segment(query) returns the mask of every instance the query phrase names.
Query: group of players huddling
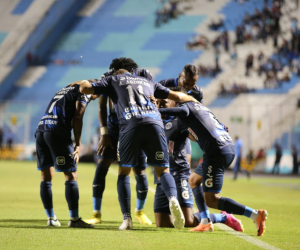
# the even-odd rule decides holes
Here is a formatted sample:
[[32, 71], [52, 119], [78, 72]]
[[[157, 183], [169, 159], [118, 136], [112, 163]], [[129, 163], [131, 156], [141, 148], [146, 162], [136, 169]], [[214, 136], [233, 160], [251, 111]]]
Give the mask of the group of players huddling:
[[[110, 66], [110, 71], [101, 76], [101, 80], [93, 79], [74, 82], [57, 92], [50, 102], [36, 130], [36, 144], [38, 163], [38, 168], [41, 172], [40, 194], [48, 219], [47, 226], [57, 226], [61, 225], [54, 213], [52, 198], [52, 179], [55, 171], [64, 173], [66, 179], [65, 186], [65, 196], [68, 204], [70, 215], [69, 227], [92, 228], [94, 224], [101, 223], [101, 206], [107, 172], [113, 161], [119, 160], [119, 172], [117, 184], [118, 197], [124, 221], [118, 229], [123, 230], [132, 229], [131, 205], [130, 172], [133, 167], [136, 180], [137, 203], [135, 210], [135, 217], [141, 224], [148, 225], [152, 224], [143, 211], [147, 197], [148, 185], [146, 174], [147, 165], [154, 168], [156, 188], [154, 206], [156, 227], [174, 227], [178, 229], [185, 227], [194, 227], [189, 231], [214, 231], [213, 223], [223, 223], [237, 231], [243, 231], [243, 225], [232, 214], [243, 215], [253, 220], [256, 226], [258, 236], [262, 236], [266, 228], [267, 210], [256, 210], [238, 203], [230, 198], [220, 197], [225, 169], [229, 167], [235, 157], [234, 144], [228, 133], [228, 128], [218, 121], [214, 114], [202, 104], [203, 98], [202, 90], [196, 84], [200, 73], [194, 65], [186, 65], [177, 78], [155, 82], [147, 69], [140, 69], [132, 59], [121, 57], [113, 60]], [[96, 170], [93, 185], [93, 216], [88, 220], [82, 220], [79, 216], [78, 209], [79, 193], [77, 181], [77, 165], [79, 157], [83, 116], [88, 103], [99, 97], [99, 117], [101, 137], [98, 148], [99, 159]], [[196, 141], [204, 153], [203, 161], [191, 175], [189, 162], [191, 151], [190, 140]], [[221, 210], [221, 214], [210, 214], [208, 207]], [[199, 212], [193, 214], [193, 195]], [[73, 128], [75, 143], [75, 148], [70, 137]]]

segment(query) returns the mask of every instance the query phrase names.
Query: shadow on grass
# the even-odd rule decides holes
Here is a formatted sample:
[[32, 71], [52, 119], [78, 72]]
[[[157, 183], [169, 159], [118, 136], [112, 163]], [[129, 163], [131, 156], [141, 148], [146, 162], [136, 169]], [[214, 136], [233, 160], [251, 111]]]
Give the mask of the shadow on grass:
[[[2, 219], [0, 222], [0, 228], [28, 228], [35, 229], [58, 230], [67, 229], [72, 230], [88, 230], [85, 228], [68, 228], [68, 220], [60, 220], [62, 227], [50, 227], [46, 225], [47, 220], [13, 219]], [[145, 226], [135, 223], [134, 222], [134, 227], [131, 231], [138, 232], [149, 232], [153, 233], [170, 232], [190, 233], [199, 234], [199, 232], [190, 232], [188, 227], [180, 230], [173, 228], [158, 228], [154, 225], [150, 226]], [[101, 231], [101, 230], [120, 231], [117, 226], [121, 225], [121, 222], [115, 221], [104, 221], [100, 224], [96, 224], [94, 228], [90, 230], [94, 230]], [[208, 235], [230, 235], [226, 231], [222, 230], [217, 230], [213, 233]], [[254, 235], [246, 235], [249, 236], [256, 236]]]

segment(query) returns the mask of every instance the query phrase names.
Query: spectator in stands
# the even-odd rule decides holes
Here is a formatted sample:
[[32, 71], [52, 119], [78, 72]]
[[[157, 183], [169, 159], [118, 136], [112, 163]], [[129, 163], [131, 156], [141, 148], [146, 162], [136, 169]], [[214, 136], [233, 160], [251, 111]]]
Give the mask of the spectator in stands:
[[10, 150], [12, 150], [13, 146], [13, 136], [14, 136], [11, 130], [9, 128], [9, 131], [8, 131], [6, 140], [7, 144], [7, 148]]
[[292, 172], [294, 175], [298, 175], [298, 168], [299, 164], [298, 159], [298, 153], [297, 149], [295, 145], [292, 146], [292, 150], [291, 154], [292, 152], [293, 168], [293, 172]]
[[247, 56], [246, 63], [246, 71], [245, 75], [248, 76], [249, 76], [249, 70], [252, 69], [253, 65], [253, 63], [254, 57], [252, 53], [251, 53]]
[[0, 149], [2, 149], [3, 145], [3, 130], [4, 129], [0, 128]]
[[272, 170], [272, 173], [275, 174], [276, 174], [276, 171], [278, 175], [279, 174], [280, 168], [280, 161], [282, 156], [282, 152], [281, 147], [277, 142], [275, 145], [275, 161], [274, 166]]
[[222, 36], [223, 40], [224, 49], [227, 53], [229, 50], [229, 38], [227, 30], [226, 32], [225, 30]]
[[206, 49], [207, 49], [209, 45], [209, 41], [207, 37], [203, 35], [199, 35], [201, 36], [193, 36], [191, 40], [187, 43], [187, 48], [189, 49], [193, 48], [197, 46], [202, 46]]
[[219, 21], [216, 21], [216, 23], [213, 19], [209, 25], [209, 29], [216, 31], [220, 28], [222, 28], [224, 25], [223, 21], [220, 17]]
[[236, 67], [237, 61], [237, 51], [235, 45], [234, 47], [231, 51], [230, 58], [230, 63], [232, 67]]
[[264, 149], [262, 148], [260, 148], [256, 156], [256, 160], [261, 160], [266, 158], [266, 154]]

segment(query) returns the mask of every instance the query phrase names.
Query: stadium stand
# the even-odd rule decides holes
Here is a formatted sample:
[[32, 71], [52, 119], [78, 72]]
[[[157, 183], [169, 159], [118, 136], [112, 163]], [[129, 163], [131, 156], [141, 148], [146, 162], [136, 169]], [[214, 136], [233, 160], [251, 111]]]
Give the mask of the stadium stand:
[[[212, 42], [219, 38], [224, 30], [211, 30], [209, 26], [213, 20], [222, 19], [226, 28], [231, 50], [235, 37], [235, 29], [243, 20], [245, 13], [254, 13], [255, 9], [263, 10], [263, 1], [249, 0], [242, 5], [235, 1], [207, 1], [203, 0], [183, 1], [178, 7], [181, 14], [158, 28], [155, 25], [155, 13], [159, 5], [157, 1], [119, 0], [112, 1], [98, 0], [91, 0], [81, 6], [74, 7], [67, 17], [68, 21], [62, 28], [61, 23], [49, 18], [49, 30], [58, 34], [43, 40], [39, 36], [36, 42], [41, 47], [29, 55], [25, 49], [26, 39], [30, 40], [33, 36], [27, 29], [25, 38], [7, 51], [8, 46], [16, 37], [16, 31], [23, 26], [26, 15], [34, 16], [34, 25], [40, 24], [44, 14], [53, 8], [54, 4], [47, 1], [48, 5], [42, 8], [39, 15], [33, 14], [39, 4], [35, 1], [23, 1], [13, 1], [9, 6], [11, 19], [15, 18], [15, 28], [11, 31], [0, 29], [5, 38], [0, 46], [0, 55], [4, 55], [5, 60], [1, 62], [0, 89], [0, 100], [9, 99], [2, 106], [1, 114], [8, 121], [11, 114], [17, 111], [28, 113], [28, 120], [23, 122], [22, 128], [29, 135], [24, 143], [33, 142], [35, 127], [44, 111], [45, 104], [52, 96], [54, 92], [75, 80], [89, 78], [97, 78], [106, 71], [112, 58], [123, 56], [132, 57], [137, 61], [140, 67], [148, 68], [154, 76], [155, 80], [176, 77], [186, 63], [192, 63], [212, 68], [215, 64], [216, 56], [212, 47], [186, 49], [186, 44], [191, 37], [205, 34], [208, 40]], [[229, 126], [232, 134], [239, 133], [247, 148], [270, 148], [281, 135], [288, 133], [296, 126], [297, 118], [289, 119], [297, 114], [295, 93], [299, 93], [299, 79], [295, 74], [291, 76], [290, 82], [282, 85], [281, 89], [265, 89], [264, 78], [255, 73], [245, 76], [245, 61], [250, 51], [255, 57], [263, 50], [265, 57], [275, 56], [271, 39], [264, 43], [251, 42], [236, 46], [237, 61], [234, 67], [230, 63], [231, 55], [220, 46], [219, 62], [221, 70], [214, 76], [209, 75], [201, 76], [197, 84], [204, 89], [204, 102], [223, 122]], [[240, 94], [223, 97], [218, 95], [221, 83], [228, 84], [243, 83], [249, 89], [255, 89], [255, 93]], [[293, 0], [288, 0], [282, 9], [283, 15], [280, 21], [281, 27], [288, 30], [290, 26], [290, 15], [295, 15], [292, 5]], [[97, 127], [97, 103], [91, 103], [85, 118], [85, 127]], [[23, 68], [6, 82], [2, 81], [21, 60]], [[84, 131], [84, 142], [88, 145], [93, 129]], [[259, 63], [255, 58], [253, 67], [258, 69]], [[5, 89], [7, 85], [12, 88], [7, 96]], [[56, 17], [51, 10], [48, 15]], [[63, 16], [63, 11], [59, 11], [59, 17]], [[290, 39], [289, 34], [284, 34], [285, 38]], [[68, 0], [69, 7], [74, 1]], [[17, 10], [20, 14], [11, 14]], [[280, 116], [278, 116], [278, 107], [280, 107]], [[268, 1], [270, 6], [273, 1]]]

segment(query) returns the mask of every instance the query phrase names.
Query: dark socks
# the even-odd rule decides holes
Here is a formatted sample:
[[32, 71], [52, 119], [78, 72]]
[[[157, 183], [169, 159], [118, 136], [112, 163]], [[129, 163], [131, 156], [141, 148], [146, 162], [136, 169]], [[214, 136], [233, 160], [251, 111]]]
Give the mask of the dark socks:
[[225, 212], [230, 213], [238, 215], [244, 215], [245, 210], [245, 206], [241, 204], [240, 204], [233, 200], [229, 198], [226, 198], [222, 197], [219, 199], [218, 208], [218, 209], [222, 211], [227, 211]]
[[197, 207], [201, 215], [201, 218], [210, 218], [209, 215], [209, 211], [204, 199], [203, 191], [202, 186], [198, 186], [192, 189], [195, 199]]
[[148, 183], [147, 179], [146, 174], [141, 174], [143, 175], [135, 175], [135, 178], [137, 182], [136, 186], [137, 198], [137, 202], [136, 209], [138, 210], [142, 210], [144, 207], [146, 201], [148, 190]]
[[118, 177], [117, 186], [119, 202], [121, 207], [121, 210], [123, 214], [123, 219], [125, 219], [129, 217], [131, 217], [131, 203], [130, 205], [131, 199], [131, 195], [130, 180], [130, 176], [126, 175], [119, 175]]
[[177, 192], [176, 185], [174, 179], [171, 175], [170, 173], [165, 172], [160, 176], [160, 180], [162, 187], [162, 188], [169, 200], [172, 197], [176, 197], [177, 199]]
[[43, 203], [47, 216], [48, 217], [52, 217], [54, 216], [53, 207], [52, 188], [51, 190], [52, 183], [49, 181], [42, 181], [40, 184], [40, 193], [41, 199]]
[[101, 205], [102, 201], [103, 193], [105, 189], [105, 181], [108, 170], [108, 168], [104, 167], [102, 167], [98, 162], [93, 183], [93, 210], [101, 210]]
[[65, 184], [65, 195], [68, 205], [71, 219], [72, 218], [78, 218], [78, 211], [79, 193], [78, 185], [77, 181], [66, 181]]
[[[210, 214], [210, 221], [213, 223], [225, 223], [226, 219], [226, 215], [222, 214]], [[201, 220], [201, 214], [199, 213], [195, 213], [193, 214], [196, 219], [197, 219], [200, 224]]]

